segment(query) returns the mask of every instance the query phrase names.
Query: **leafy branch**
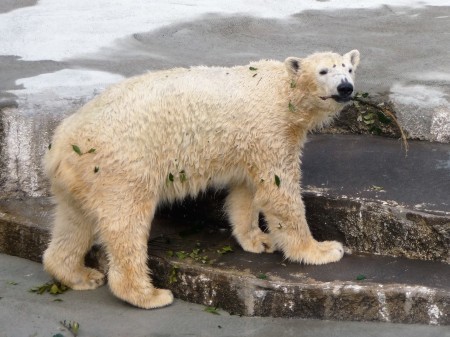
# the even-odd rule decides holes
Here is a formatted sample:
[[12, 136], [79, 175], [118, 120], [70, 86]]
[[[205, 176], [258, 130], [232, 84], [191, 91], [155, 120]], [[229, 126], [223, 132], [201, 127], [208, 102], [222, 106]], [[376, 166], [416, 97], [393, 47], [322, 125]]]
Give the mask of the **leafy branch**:
[[[400, 131], [401, 137], [405, 151], [405, 155], [407, 155], [409, 147], [406, 135], [403, 129], [399, 123], [397, 118], [393, 112], [387, 107], [383, 104], [376, 104], [368, 100], [367, 99], [369, 95], [368, 93], [357, 93], [352, 99], [357, 110], [361, 112], [360, 108], [360, 104], [365, 106], [370, 107], [381, 113], [385, 118], [387, 117], [391, 119], [395, 124]], [[361, 117], [364, 123], [369, 125], [374, 123], [375, 116], [373, 113], [369, 113]], [[378, 114], [378, 119], [383, 122], [382, 118]]]

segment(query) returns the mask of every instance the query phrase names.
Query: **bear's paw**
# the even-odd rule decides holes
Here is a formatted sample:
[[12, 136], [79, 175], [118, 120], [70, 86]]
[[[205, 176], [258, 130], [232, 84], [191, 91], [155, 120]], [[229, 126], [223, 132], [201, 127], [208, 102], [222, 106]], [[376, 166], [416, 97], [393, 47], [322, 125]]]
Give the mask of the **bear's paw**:
[[263, 232], [258, 228], [249, 231], [246, 235], [240, 237], [238, 241], [243, 249], [248, 252], [257, 253], [264, 253], [262, 252], [272, 253], [274, 250], [274, 245], [269, 234]]

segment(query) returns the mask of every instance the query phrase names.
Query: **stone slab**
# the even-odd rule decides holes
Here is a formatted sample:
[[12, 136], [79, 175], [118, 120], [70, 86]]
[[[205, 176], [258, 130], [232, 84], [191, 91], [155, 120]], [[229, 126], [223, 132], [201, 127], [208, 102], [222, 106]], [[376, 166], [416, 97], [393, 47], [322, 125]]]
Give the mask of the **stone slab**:
[[[200, 223], [188, 217], [183, 221], [169, 216], [160, 215], [153, 223], [149, 248], [149, 262], [155, 284], [161, 287], [170, 288], [178, 298], [196, 303], [217, 307], [236, 315], [315, 318], [331, 320], [355, 320], [449, 325], [450, 286], [447, 281], [450, 277], [450, 268], [445, 263], [411, 260], [395, 257], [370, 256], [358, 254], [345, 256], [341, 262], [322, 266], [307, 266], [285, 261], [281, 254], [253, 254], [245, 252], [234, 242], [227, 228], [210, 222]], [[39, 261], [48, 241], [49, 216], [51, 212], [51, 203], [44, 198], [26, 203], [2, 203], [0, 218], [0, 252]], [[103, 271], [107, 270], [106, 256], [100, 247], [96, 247], [87, 255], [87, 262]], [[232, 252], [218, 253], [231, 246]]]

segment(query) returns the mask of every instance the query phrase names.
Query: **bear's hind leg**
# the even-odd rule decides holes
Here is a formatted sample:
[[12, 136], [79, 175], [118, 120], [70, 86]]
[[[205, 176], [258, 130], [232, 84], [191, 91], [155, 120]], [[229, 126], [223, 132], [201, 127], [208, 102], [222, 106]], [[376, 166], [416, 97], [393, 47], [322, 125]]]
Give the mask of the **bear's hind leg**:
[[105, 247], [109, 260], [108, 283], [111, 290], [115, 296], [137, 307], [148, 309], [166, 306], [173, 302], [173, 294], [168, 290], [155, 288], [152, 284], [147, 263], [148, 256], [147, 251], [149, 234], [152, 220], [156, 205], [153, 200], [123, 200], [128, 196], [142, 195], [142, 192], [129, 192], [125, 194], [118, 194], [113, 197], [118, 200], [104, 200], [108, 207], [101, 210], [99, 229], [100, 238]]
[[262, 232], [258, 225], [259, 217], [259, 212], [254, 203], [254, 196], [249, 187], [243, 185], [232, 187], [226, 201], [226, 205], [225, 205], [232, 228], [233, 234], [241, 246], [246, 251], [255, 253], [268, 252], [273, 252], [274, 248], [269, 234]]
[[85, 267], [84, 262], [85, 255], [92, 245], [93, 237], [93, 224], [88, 221], [83, 215], [82, 211], [76, 209], [64, 200], [60, 200], [57, 205], [51, 241], [43, 256], [43, 261], [44, 269], [59, 281], [71, 288], [77, 290], [85, 290], [94, 289], [104, 284], [105, 278], [103, 274], [94, 269]]

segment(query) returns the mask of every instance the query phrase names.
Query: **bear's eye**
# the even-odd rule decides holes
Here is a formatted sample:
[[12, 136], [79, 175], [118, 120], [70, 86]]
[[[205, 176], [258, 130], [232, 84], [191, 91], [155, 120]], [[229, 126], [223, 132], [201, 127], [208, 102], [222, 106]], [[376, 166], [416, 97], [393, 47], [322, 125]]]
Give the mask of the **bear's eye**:
[[349, 69], [349, 73], [352, 73], [352, 69]]
[[326, 75], [328, 73], [328, 69], [323, 69], [318, 73], [321, 75]]

